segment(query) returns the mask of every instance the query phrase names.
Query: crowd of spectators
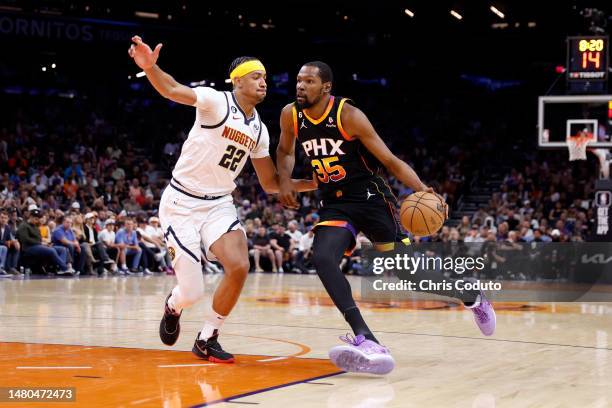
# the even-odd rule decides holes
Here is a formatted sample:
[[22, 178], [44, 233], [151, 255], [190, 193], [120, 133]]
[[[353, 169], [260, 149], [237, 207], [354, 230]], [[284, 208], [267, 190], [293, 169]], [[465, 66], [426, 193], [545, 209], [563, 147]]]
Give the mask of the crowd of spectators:
[[126, 215], [116, 214], [106, 210], [81, 213], [79, 205], [76, 201], [68, 211], [54, 210], [42, 210], [35, 204], [30, 204], [21, 217], [18, 208], [0, 209], [0, 276], [21, 275], [25, 269], [34, 272], [63, 275], [103, 275], [112, 274], [121, 275], [144, 274], [148, 275], [158, 272], [173, 273], [164, 241], [163, 233], [157, 217], [144, 218], [146, 214], [139, 214], [135, 219]]
[[[156, 211], [171, 166], [178, 156], [186, 133], [169, 125], [160, 130], [151, 128], [145, 118], [172, 118], [175, 112], [168, 113], [159, 105], [120, 101], [103, 113], [82, 103], [60, 100], [37, 111], [31, 104], [11, 110], [0, 128], [0, 274], [19, 274], [23, 268], [36, 270], [39, 264], [58, 274], [146, 274], [172, 271]], [[593, 225], [594, 213], [587, 198], [593, 193], [593, 183], [586, 173], [575, 174], [555, 162], [531, 158], [510, 171], [487, 205], [454, 227], [445, 227], [435, 236], [424, 238], [414, 237], [417, 241], [478, 243], [487, 241], [514, 242], [583, 241]], [[253, 271], [313, 273], [310, 257], [313, 237], [312, 227], [318, 222], [318, 196], [316, 192], [301, 195], [299, 211], [282, 208], [275, 196], [265, 194], [258, 184], [252, 168], [248, 165], [238, 178], [234, 196], [240, 220], [247, 233]], [[412, 143], [408, 152], [404, 140], [381, 124], [382, 133], [391, 135], [387, 142], [399, 156], [409, 162], [452, 206], [468, 187], [467, 181], [481, 162], [479, 153], [491, 151], [492, 145], [433, 139], [429, 141], [421, 133], [441, 130], [413, 127], [410, 131]], [[343, 268], [350, 273], [362, 273], [359, 250], [343, 261]], [[412, 191], [390, 176], [387, 180], [400, 200]], [[483, 125], [469, 122], [463, 132], [477, 138]], [[308, 167], [298, 153], [296, 171], [305, 175]], [[219, 265], [203, 261], [203, 269], [210, 273], [220, 272]], [[271, 154], [278, 138], [272, 125]], [[128, 122], [137, 122], [138, 133], [131, 130]], [[368, 239], [358, 236], [358, 247]], [[440, 124], [446, 121], [442, 108]]]
[[589, 175], [584, 166], [578, 168], [579, 177], [573, 174], [577, 170], [562, 162], [534, 161], [526, 163], [522, 169], [513, 168], [506, 174], [502, 183], [492, 195], [487, 206], [482, 207], [471, 216], [464, 216], [458, 226], [452, 228], [446, 227], [432, 240], [446, 240], [452, 234], [457, 234], [460, 239], [469, 242], [490, 238], [498, 241], [511, 240], [515, 242], [585, 242], [592, 232], [596, 214], [592, 204], [594, 189], [595, 174]]
[[501, 184], [492, 195], [487, 205], [483, 206], [471, 216], [463, 216], [460, 223], [453, 227], [445, 226], [434, 237], [416, 238], [418, 242], [440, 243], [440, 252], [474, 256], [485, 256], [487, 268], [483, 275], [489, 278], [508, 279], [552, 279], [556, 280], [571, 279], [575, 264], [577, 245], [545, 246], [546, 243], [580, 243], [590, 240], [596, 223], [596, 214], [592, 204], [596, 177], [594, 163], [582, 162], [571, 165], [562, 157], [566, 152], [558, 154], [547, 152], [524, 161], [524, 166], [520, 168], [511, 168], [505, 175]]

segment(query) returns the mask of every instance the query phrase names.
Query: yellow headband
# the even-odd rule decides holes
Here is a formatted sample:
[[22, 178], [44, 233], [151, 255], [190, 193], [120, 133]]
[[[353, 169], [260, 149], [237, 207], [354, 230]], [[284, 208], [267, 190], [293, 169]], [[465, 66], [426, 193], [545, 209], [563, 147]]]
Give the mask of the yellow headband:
[[265, 68], [263, 64], [258, 60], [249, 60], [237, 66], [230, 74], [230, 79], [233, 80], [248, 74], [254, 71], [262, 70], [265, 74]]

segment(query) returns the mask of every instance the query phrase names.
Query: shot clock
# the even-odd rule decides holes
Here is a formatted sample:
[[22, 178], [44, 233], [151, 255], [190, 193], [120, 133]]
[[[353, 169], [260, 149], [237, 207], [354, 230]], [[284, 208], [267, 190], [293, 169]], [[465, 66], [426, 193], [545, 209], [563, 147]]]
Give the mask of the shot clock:
[[606, 36], [573, 36], [567, 38], [568, 50], [567, 79], [571, 81], [603, 81], [607, 79], [608, 75], [609, 59], [608, 60], [609, 38]]

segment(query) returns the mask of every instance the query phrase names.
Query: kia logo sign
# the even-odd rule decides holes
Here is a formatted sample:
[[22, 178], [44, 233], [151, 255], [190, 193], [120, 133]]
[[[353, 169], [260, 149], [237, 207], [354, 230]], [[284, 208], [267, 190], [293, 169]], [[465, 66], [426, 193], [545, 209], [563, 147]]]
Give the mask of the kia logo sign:
[[601, 254], [595, 254], [591, 256], [585, 255], [587, 254], [582, 255], [581, 260], [582, 264], [607, 264], [611, 262], [612, 262], [612, 256], [607, 256], [604, 254], [599, 253]]

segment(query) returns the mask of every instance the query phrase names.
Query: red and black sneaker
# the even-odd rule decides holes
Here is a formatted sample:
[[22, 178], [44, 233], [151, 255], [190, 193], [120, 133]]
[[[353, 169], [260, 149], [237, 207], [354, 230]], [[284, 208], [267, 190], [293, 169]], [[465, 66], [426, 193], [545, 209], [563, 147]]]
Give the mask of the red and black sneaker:
[[176, 314], [168, 305], [168, 301], [172, 293], [170, 293], [166, 299], [165, 304], [164, 314], [161, 320], [160, 325], [159, 333], [161, 341], [165, 344], [171, 346], [175, 344], [179, 336], [180, 332], [180, 317], [182, 313]]
[[223, 350], [218, 341], [218, 332], [216, 329], [208, 340], [203, 340], [199, 339], [200, 333], [197, 336], [192, 351], [198, 357], [214, 363], [234, 363], [235, 360], [233, 355]]

